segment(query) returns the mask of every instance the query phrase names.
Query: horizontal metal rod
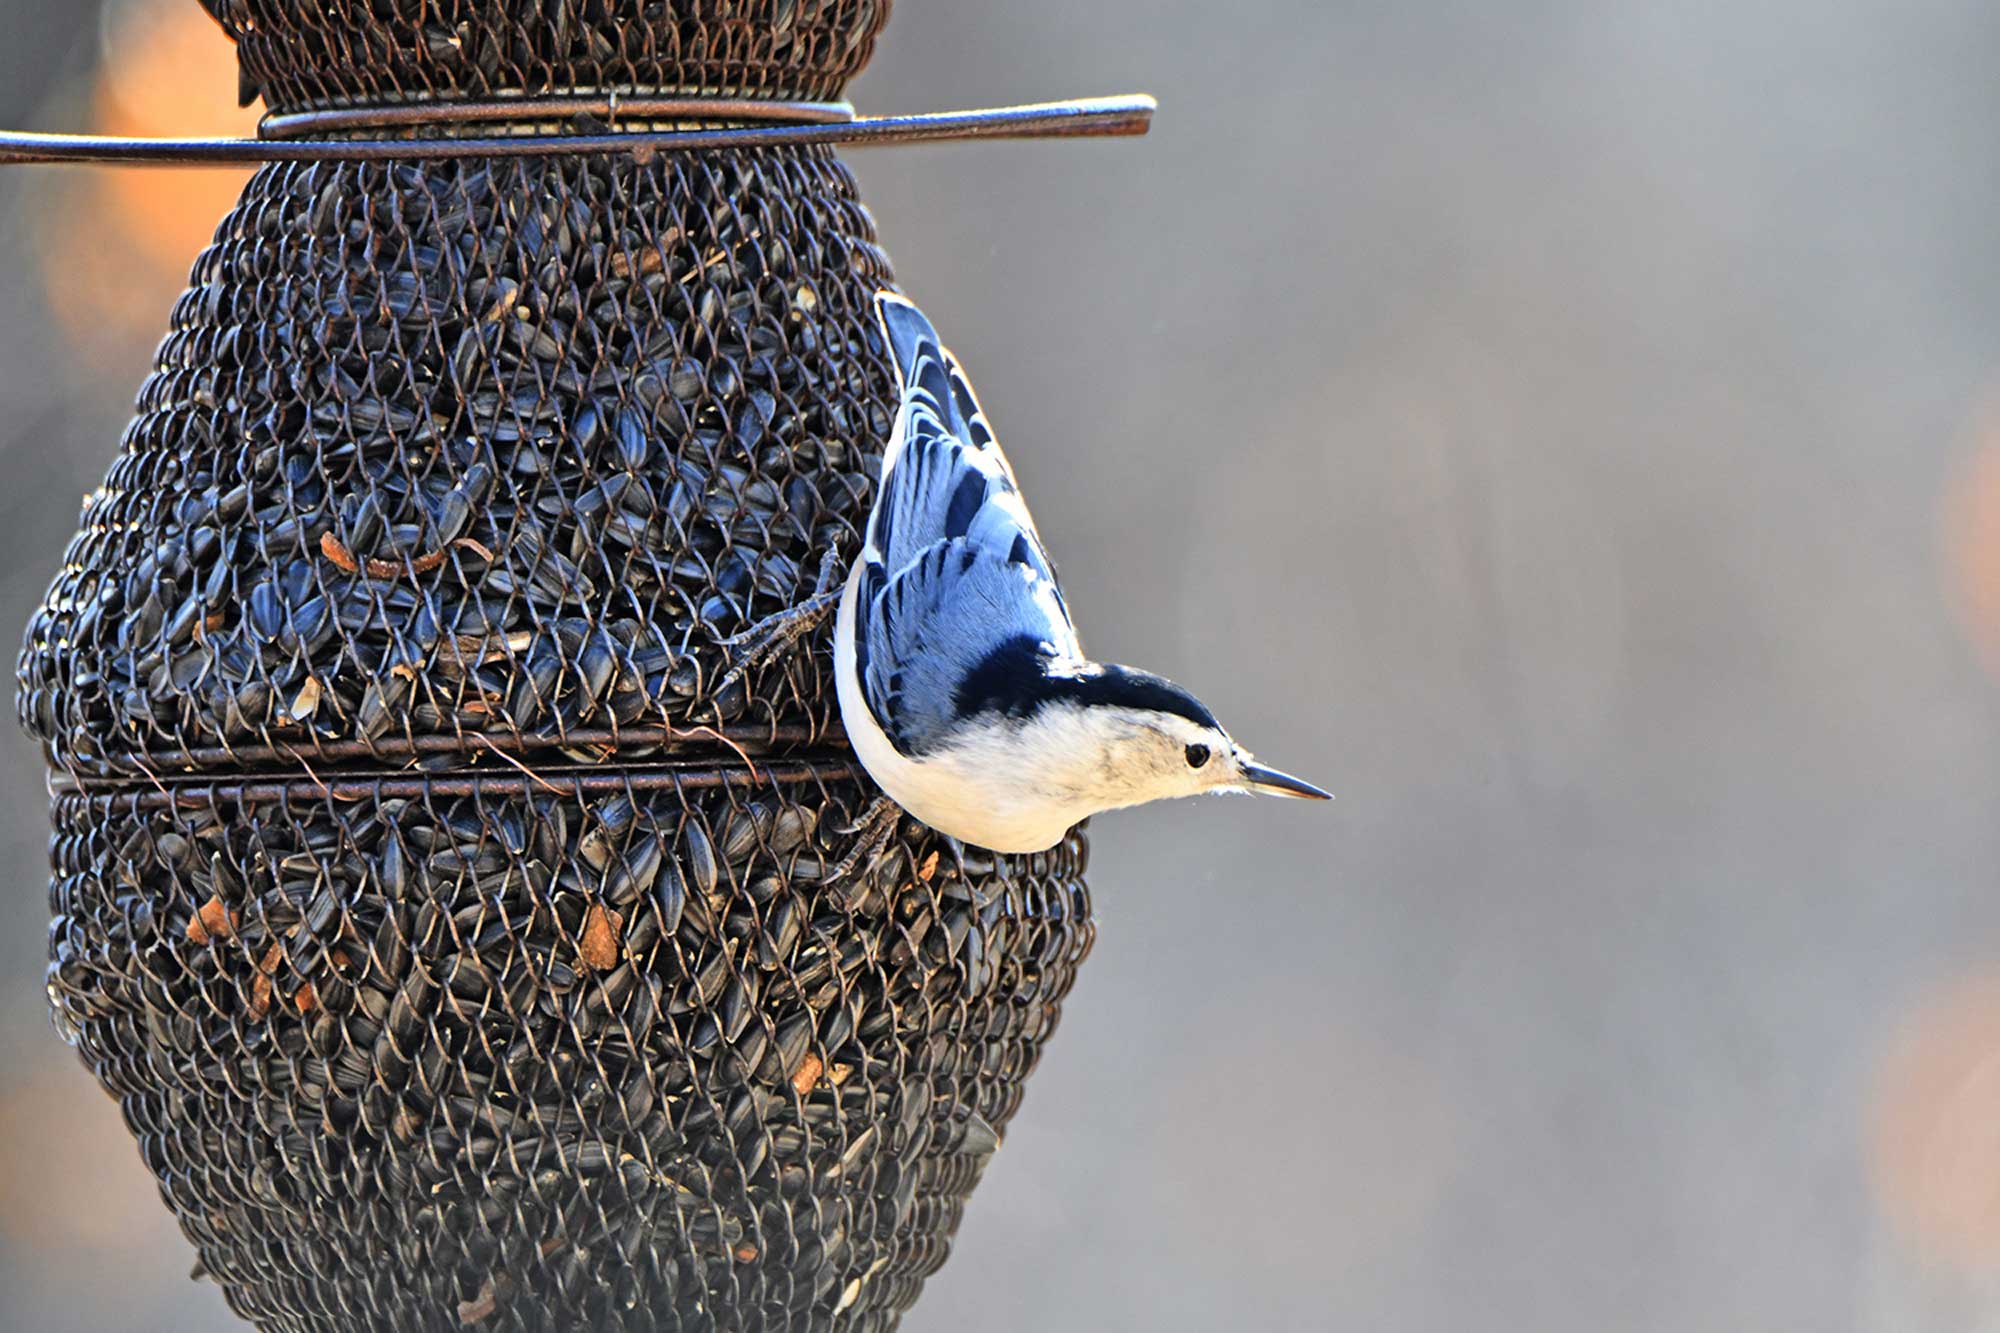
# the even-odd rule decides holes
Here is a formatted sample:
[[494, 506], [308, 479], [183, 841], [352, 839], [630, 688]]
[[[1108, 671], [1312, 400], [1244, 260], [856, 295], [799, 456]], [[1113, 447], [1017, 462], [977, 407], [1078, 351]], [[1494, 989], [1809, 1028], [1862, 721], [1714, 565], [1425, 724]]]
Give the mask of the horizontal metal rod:
[[458, 125], [498, 122], [549, 122], [586, 114], [615, 122], [619, 119], [702, 121], [752, 121], [803, 124], [845, 124], [858, 118], [852, 103], [611, 93], [607, 94], [508, 98], [463, 101], [443, 100], [332, 108], [265, 115], [259, 123], [260, 140], [294, 139], [309, 135], [365, 128]]
[[606, 772], [556, 772], [531, 774], [500, 769], [486, 774], [415, 774], [367, 777], [345, 776], [319, 781], [304, 778], [258, 782], [183, 782], [168, 786], [107, 791], [83, 789], [57, 781], [51, 787], [58, 797], [89, 799], [132, 810], [203, 808], [216, 803], [259, 804], [288, 800], [329, 800], [341, 802], [428, 797], [563, 795], [578, 798], [629, 791], [702, 790], [852, 781], [860, 776], [853, 763], [839, 759], [758, 763], [755, 768], [714, 766], [654, 767]]
[[646, 724], [613, 728], [573, 729], [564, 733], [462, 732], [363, 740], [302, 740], [291, 744], [225, 745], [108, 756], [100, 762], [134, 776], [224, 765], [289, 764], [371, 759], [389, 761], [441, 754], [477, 755], [494, 751], [517, 756], [543, 751], [600, 747], [628, 748], [660, 746], [688, 750], [740, 747], [745, 748], [841, 743], [843, 733], [836, 723], [823, 730], [808, 726], [732, 727], [717, 729]]
[[663, 152], [833, 144], [868, 146], [943, 140], [1144, 135], [1158, 104], [1148, 95], [1130, 95], [1006, 108], [857, 119], [848, 122], [577, 135], [528, 135], [470, 138], [411, 138], [355, 140], [149, 139], [0, 132], [0, 165], [90, 162], [150, 166], [195, 166], [318, 161], [397, 161], [578, 155], [627, 155], [644, 162]]

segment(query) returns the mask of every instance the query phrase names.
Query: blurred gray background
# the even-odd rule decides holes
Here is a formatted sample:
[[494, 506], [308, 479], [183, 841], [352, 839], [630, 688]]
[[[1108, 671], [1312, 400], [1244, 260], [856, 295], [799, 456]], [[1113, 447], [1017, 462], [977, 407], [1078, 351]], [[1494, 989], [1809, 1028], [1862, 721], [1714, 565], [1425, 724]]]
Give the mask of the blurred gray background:
[[[851, 155], [903, 280], [966, 360], [1014, 458], [1093, 650], [1190, 683], [1266, 758], [1337, 790], [1333, 807], [1222, 800], [1103, 818], [1094, 832], [1100, 944], [948, 1265], [906, 1325], [912, 1331], [2000, 1329], [2000, 703], [1990, 666], [2000, 663], [1999, 12], [1975, 0], [1400, 3], [903, 2], [855, 99], [870, 111], [937, 109], [1146, 88], [1164, 103], [1150, 140], [912, 148]], [[82, 493], [104, 470], [186, 265], [234, 191], [231, 177], [16, 168], [0, 179], [0, 623], [15, 635], [54, 569]], [[0, 750], [10, 891], [0, 903], [0, 1329], [226, 1328], [117, 1119], [45, 1019], [42, 768], [19, 736]], [[237, 132], [229, 50], [189, 0], [0, 0], [0, 118], [10, 127]]]

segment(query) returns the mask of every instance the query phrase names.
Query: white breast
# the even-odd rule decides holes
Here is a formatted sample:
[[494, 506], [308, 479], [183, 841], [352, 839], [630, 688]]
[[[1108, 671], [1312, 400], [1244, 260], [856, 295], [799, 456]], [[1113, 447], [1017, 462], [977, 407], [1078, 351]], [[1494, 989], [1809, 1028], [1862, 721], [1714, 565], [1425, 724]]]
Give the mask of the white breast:
[[919, 760], [901, 754], [876, 722], [865, 701], [856, 668], [855, 637], [861, 566], [858, 561], [844, 588], [835, 626], [836, 687], [845, 731], [864, 768], [891, 799], [923, 823], [964, 842], [1000, 852], [1021, 853], [1043, 851], [1055, 845], [1091, 809], [1047, 788], [1030, 766], [1024, 766], [1003, 735], [969, 735], [963, 744], [948, 746]]

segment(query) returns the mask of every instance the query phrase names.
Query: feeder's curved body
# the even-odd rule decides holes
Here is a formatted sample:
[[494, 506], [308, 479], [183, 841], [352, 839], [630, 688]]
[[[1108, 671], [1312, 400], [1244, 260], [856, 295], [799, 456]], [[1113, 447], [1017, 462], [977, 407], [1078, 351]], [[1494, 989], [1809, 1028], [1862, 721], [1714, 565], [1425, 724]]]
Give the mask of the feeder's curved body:
[[[198, 263], [129, 432], [29, 632], [20, 663], [22, 718], [57, 767], [49, 993], [59, 1023], [126, 1116], [170, 1206], [234, 1309], [267, 1330], [891, 1328], [938, 1264], [1091, 940], [1081, 835], [1036, 858], [985, 857], [910, 826], [871, 873], [832, 877], [870, 794], [839, 737], [825, 654], [800, 652], [719, 693], [728, 636], [810, 594], [825, 551], [852, 558], [894, 402], [870, 302], [892, 275], [849, 175], [826, 147], [614, 157], [278, 165], [261, 170]], [[870, 52], [887, 0], [322, 5], [301, 0], [209, 0], [242, 47], [247, 88], [279, 108], [621, 88], [780, 98], [833, 98]]]

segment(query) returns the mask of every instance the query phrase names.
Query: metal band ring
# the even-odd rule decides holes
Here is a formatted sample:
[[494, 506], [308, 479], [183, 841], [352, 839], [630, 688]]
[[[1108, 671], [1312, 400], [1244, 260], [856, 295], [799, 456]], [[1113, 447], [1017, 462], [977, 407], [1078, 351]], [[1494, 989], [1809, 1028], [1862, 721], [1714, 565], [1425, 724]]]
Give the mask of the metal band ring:
[[609, 92], [605, 94], [509, 98], [472, 101], [443, 100], [396, 104], [355, 106], [266, 114], [259, 123], [260, 140], [285, 140], [364, 129], [389, 128], [414, 130], [496, 123], [561, 122], [583, 114], [605, 119], [614, 130], [620, 118], [716, 123], [771, 122], [786, 124], [848, 124], [857, 118], [852, 103], [787, 101]]
[[629, 791], [739, 789], [859, 780], [859, 770], [852, 762], [836, 758], [792, 759], [757, 763], [753, 769], [740, 764], [709, 763], [599, 771], [557, 770], [535, 774], [499, 769], [484, 773], [425, 774], [420, 772], [381, 775], [329, 774], [325, 780], [284, 775], [219, 782], [211, 776], [166, 781], [157, 787], [96, 788], [55, 781], [50, 785], [55, 796], [83, 798], [125, 809], [202, 808], [216, 803], [255, 804], [294, 800], [350, 802], [372, 799], [553, 794], [580, 799]]

